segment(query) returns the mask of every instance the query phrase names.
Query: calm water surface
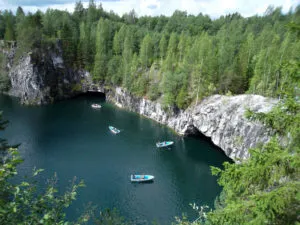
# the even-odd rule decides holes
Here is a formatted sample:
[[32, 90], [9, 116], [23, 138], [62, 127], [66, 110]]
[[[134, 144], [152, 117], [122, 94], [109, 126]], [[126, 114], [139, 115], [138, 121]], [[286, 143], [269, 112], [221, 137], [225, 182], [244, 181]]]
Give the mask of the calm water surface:
[[[46, 169], [39, 178], [39, 185], [44, 186], [47, 179], [57, 172], [59, 189], [63, 190], [75, 176], [85, 181], [86, 187], [79, 190], [78, 198], [67, 212], [70, 219], [78, 216], [86, 204], [90, 202], [102, 209], [107, 208], [117, 208], [121, 215], [137, 224], [149, 224], [154, 221], [160, 224], [169, 224], [174, 221], [174, 217], [186, 213], [191, 219], [195, 219], [196, 215], [188, 204], [194, 202], [200, 205], [206, 204], [213, 207], [214, 198], [220, 193], [221, 189], [216, 182], [216, 178], [210, 175], [210, 166], [221, 166], [224, 161], [228, 160], [224, 154], [205, 140], [180, 137], [166, 127], [136, 114], [117, 108], [100, 97], [82, 96], [75, 99], [68, 100], [45, 106], [20, 106], [17, 100], [6, 96], [0, 96], [0, 109], [4, 111], [4, 118], [9, 120], [10, 124], [4, 133], [4, 137], [9, 139], [10, 144], [21, 143], [20, 150], [22, 156], [25, 160], [20, 167], [21, 176], [29, 175], [34, 167]], [[151, 174], [155, 176], [155, 182], [147, 184], [131, 184], [129, 178], [132, 173]], [[154, 143], [159, 140], [173, 140], [176, 144], [169, 150], [161, 150], [156, 148]], [[121, 130], [120, 134], [114, 135], [108, 129], [109, 124]], [[94, 102], [102, 104], [101, 110], [94, 110], [89, 106]]]

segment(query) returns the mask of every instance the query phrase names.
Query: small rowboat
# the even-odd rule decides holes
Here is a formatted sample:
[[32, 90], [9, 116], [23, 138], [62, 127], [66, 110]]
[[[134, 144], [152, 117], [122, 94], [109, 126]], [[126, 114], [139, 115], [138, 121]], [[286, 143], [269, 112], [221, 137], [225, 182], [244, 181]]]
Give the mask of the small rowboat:
[[95, 103], [90, 106], [95, 109], [100, 109], [101, 107], [101, 105], [97, 104], [95, 104]]
[[167, 147], [172, 145], [175, 143], [172, 141], [165, 141], [161, 142], [157, 142], [156, 145], [158, 148]]
[[131, 182], [150, 182], [154, 180], [154, 176], [152, 175], [131, 175]]
[[121, 133], [120, 132], [120, 130], [112, 126], [109, 126], [109, 128], [111, 131], [112, 132], [115, 134]]

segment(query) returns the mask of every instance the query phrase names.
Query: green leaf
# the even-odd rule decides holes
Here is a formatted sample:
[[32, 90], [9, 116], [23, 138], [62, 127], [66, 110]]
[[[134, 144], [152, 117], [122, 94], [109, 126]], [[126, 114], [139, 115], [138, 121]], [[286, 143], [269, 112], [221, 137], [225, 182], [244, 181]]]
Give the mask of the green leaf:
[[33, 174], [33, 176], [37, 176], [40, 172], [44, 171], [44, 169], [37, 169], [39, 170], [35, 170]]

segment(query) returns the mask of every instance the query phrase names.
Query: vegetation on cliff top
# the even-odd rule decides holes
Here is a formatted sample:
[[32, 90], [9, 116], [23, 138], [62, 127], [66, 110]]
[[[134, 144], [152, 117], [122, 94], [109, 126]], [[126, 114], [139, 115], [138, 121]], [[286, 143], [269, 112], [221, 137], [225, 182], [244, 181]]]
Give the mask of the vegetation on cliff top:
[[291, 32], [290, 27], [295, 30], [300, 22], [300, 6], [286, 14], [282, 14], [281, 9], [269, 7], [263, 16], [256, 16], [244, 18], [237, 13], [223, 16], [215, 20], [206, 15], [201, 14], [194, 16], [182, 11], [175, 11], [171, 17], [160, 16], [156, 17], [137, 17], [134, 11], [120, 17], [112, 12], [105, 12], [101, 5], [97, 5], [91, 0], [87, 8], [84, 8], [81, 2], [77, 2], [73, 13], [57, 10], [49, 9], [44, 13], [40, 11], [25, 14], [20, 6], [15, 15], [9, 11], [0, 11], [0, 39], [8, 40], [16, 40], [18, 46], [16, 58], [26, 52], [37, 49], [53, 47], [60, 41], [64, 62], [69, 66], [75, 68], [83, 68], [91, 72], [95, 81], [102, 82], [108, 85], [118, 85], [122, 86], [135, 95], [144, 97], [154, 100], [159, 99], [167, 106], [176, 106], [180, 108], [185, 108], [192, 102], [215, 93], [224, 94], [229, 93], [233, 94], [250, 93], [274, 97], [278, 97], [286, 85], [293, 85], [288, 77], [286, 69], [286, 62], [299, 60], [300, 44], [296, 32]]
[[[212, 167], [212, 174], [219, 176], [218, 182], [223, 188], [221, 195], [216, 199], [214, 211], [208, 211], [202, 206], [199, 212], [199, 218], [195, 224], [267, 224], [291, 224], [299, 224], [300, 199], [300, 103], [298, 97], [299, 87], [291, 86], [285, 86], [282, 94], [283, 98], [278, 105], [273, 108], [269, 113], [255, 113], [248, 111], [246, 115], [249, 120], [259, 120], [267, 126], [271, 128], [276, 132], [272, 140], [263, 146], [259, 146], [254, 149], [250, 149], [250, 158], [237, 164], [224, 163], [224, 170]], [[296, 84], [300, 82], [300, 62], [296, 63], [289, 63], [286, 68], [290, 71], [288, 75], [292, 82]], [[186, 225], [191, 223], [185, 218], [181, 219], [177, 218], [177, 225]]]
[[[57, 45], [57, 40], [61, 40], [64, 62], [73, 68], [83, 68], [92, 72], [94, 80], [109, 85], [120, 85], [136, 95], [156, 99], [160, 98], [167, 105], [185, 108], [192, 102], [214, 93], [226, 94], [253, 93], [273, 97], [280, 97], [282, 103], [268, 114], [247, 112], [249, 119], [258, 119], [275, 130], [277, 134], [270, 143], [251, 150], [251, 158], [240, 164], [225, 164], [225, 170], [213, 168], [212, 173], [219, 176], [219, 184], [223, 187], [223, 191], [216, 203], [216, 209], [206, 214], [201, 208], [200, 219], [194, 223], [221, 224], [292, 224], [299, 223], [300, 188], [299, 177], [300, 160], [299, 155], [300, 125], [299, 98], [300, 72], [299, 55], [300, 45], [299, 36], [300, 8], [283, 16], [280, 9], [269, 8], [265, 15], [244, 18], [237, 14], [228, 15], [215, 20], [201, 14], [197, 16], [187, 15], [186, 12], [177, 11], [170, 17], [137, 17], [133, 10], [122, 17], [104, 11], [101, 6], [97, 7], [91, 0], [88, 8], [84, 9], [80, 2], [76, 3], [74, 13], [49, 9], [46, 13], [38, 12], [26, 15], [20, 7], [15, 15], [8, 11], [0, 12], [0, 39], [17, 40], [18, 45], [17, 56], [31, 50]], [[25, 183], [13, 185], [8, 182], [8, 178], [14, 175], [19, 161], [13, 148], [1, 164], [0, 177], [1, 193], [0, 212], [7, 221], [18, 222], [20, 218], [32, 221], [48, 220], [61, 222], [65, 220], [64, 214], [49, 206], [55, 205], [60, 211], [75, 198], [77, 185], [63, 196], [58, 198], [53, 198], [55, 188], [51, 186], [41, 198], [34, 199], [33, 217], [28, 214], [27, 196], [34, 197], [26, 191], [32, 191]], [[183, 219], [178, 219], [177, 224], [191, 224]], [[84, 216], [79, 219], [83, 222], [88, 217]], [[287, 139], [278, 143], [284, 135]]]

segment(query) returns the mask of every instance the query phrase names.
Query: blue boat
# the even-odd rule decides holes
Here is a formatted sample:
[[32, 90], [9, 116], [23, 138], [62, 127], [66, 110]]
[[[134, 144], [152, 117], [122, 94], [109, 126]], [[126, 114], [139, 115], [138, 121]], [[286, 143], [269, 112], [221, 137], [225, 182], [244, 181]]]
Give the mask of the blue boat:
[[152, 175], [131, 175], [131, 182], [149, 182], [153, 181], [155, 177]]
[[156, 145], [158, 148], [167, 147], [172, 145], [175, 143], [172, 141], [165, 141], [161, 142], [157, 142]]
[[109, 128], [111, 131], [112, 132], [115, 134], [121, 133], [120, 132], [120, 130], [112, 126], [109, 126]]

